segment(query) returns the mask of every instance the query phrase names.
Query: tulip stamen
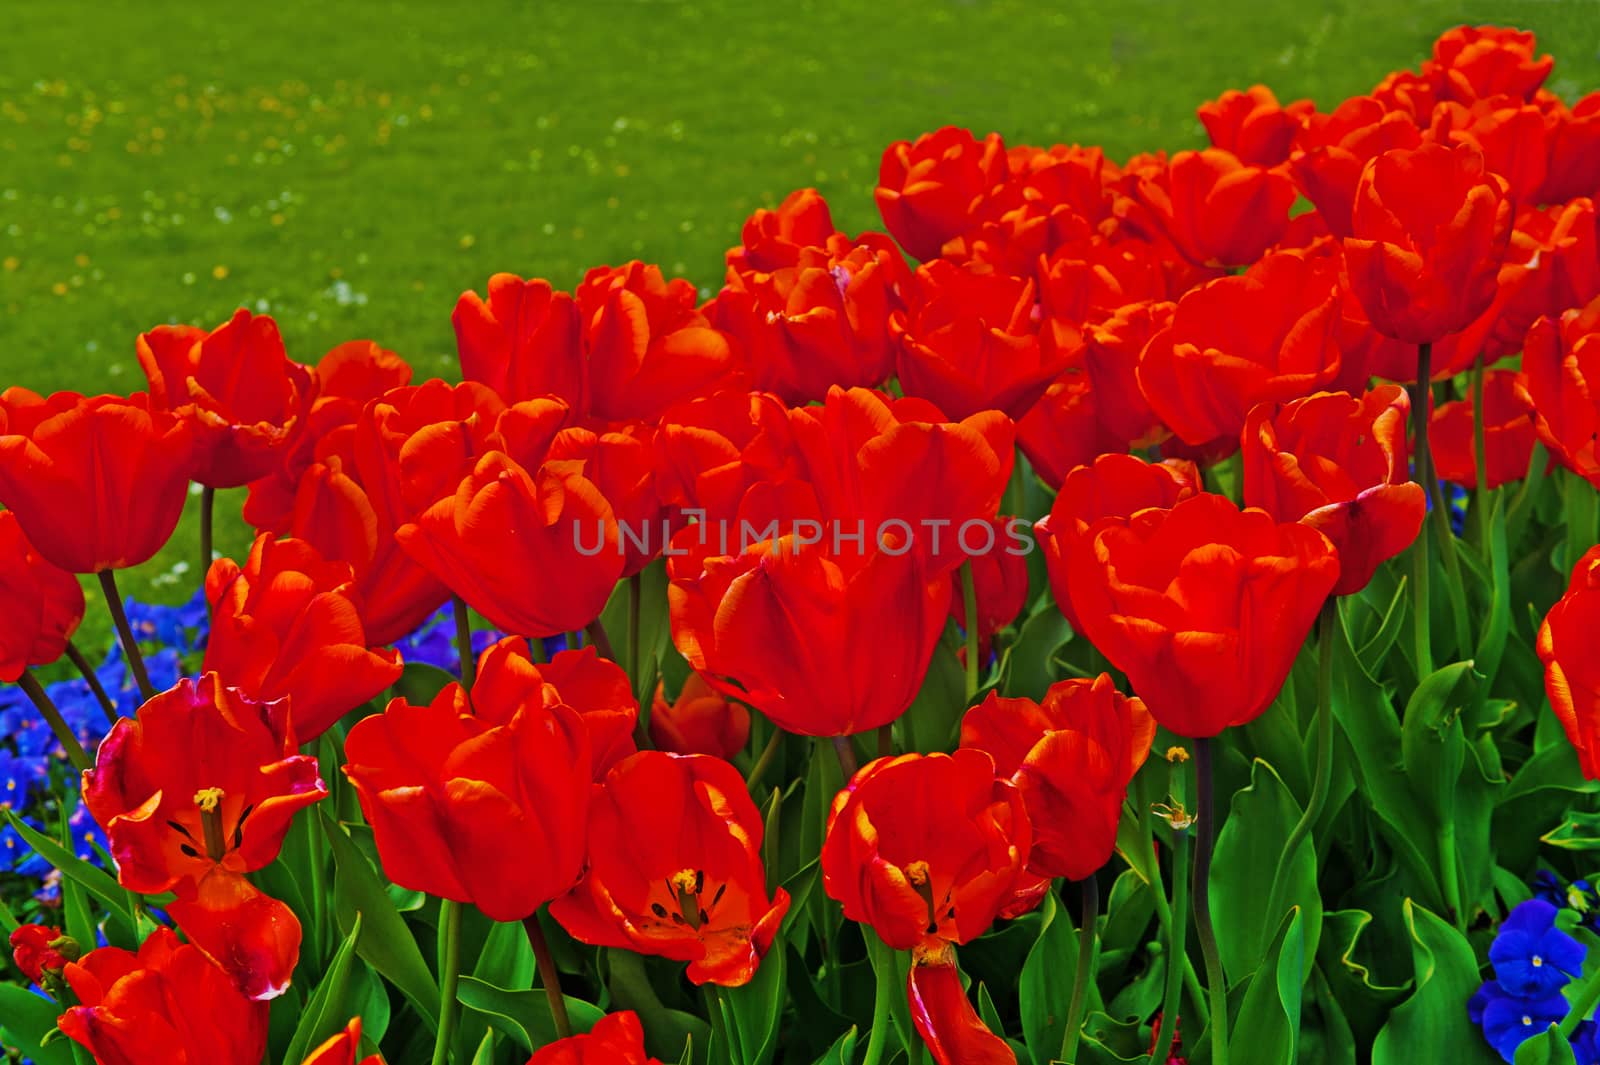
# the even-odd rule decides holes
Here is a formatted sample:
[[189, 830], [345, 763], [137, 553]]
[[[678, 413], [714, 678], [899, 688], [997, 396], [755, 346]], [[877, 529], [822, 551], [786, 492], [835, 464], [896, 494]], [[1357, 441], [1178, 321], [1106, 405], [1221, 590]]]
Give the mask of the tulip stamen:
[[207, 856], [214, 862], [220, 862], [227, 852], [226, 837], [222, 824], [221, 803], [226, 794], [221, 788], [202, 788], [194, 794], [194, 802], [199, 809]]
[[931, 880], [931, 871], [927, 861], [915, 860], [903, 867], [905, 876], [926, 903], [929, 921], [927, 931], [931, 934], [937, 930], [938, 916], [938, 908], [934, 898]]
[[704, 870], [684, 870], [674, 874], [668, 881], [678, 902], [679, 913], [672, 915], [674, 922], [686, 925], [693, 931], [698, 931], [702, 924], [708, 920], [709, 914], [699, 904], [699, 897], [704, 885]]

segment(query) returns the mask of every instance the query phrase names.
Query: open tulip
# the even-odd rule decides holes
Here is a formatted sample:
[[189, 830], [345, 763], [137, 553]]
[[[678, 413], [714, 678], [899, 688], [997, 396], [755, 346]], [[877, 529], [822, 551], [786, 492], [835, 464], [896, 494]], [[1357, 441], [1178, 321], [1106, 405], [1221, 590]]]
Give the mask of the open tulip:
[[45, 398], [16, 386], [0, 393], [0, 503], [13, 513], [37, 552], [53, 564], [74, 573], [92, 573], [136, 565], [150, 559], [168, 540], [182, 511], [193, 464], [192, 428], [185, 422], [153, 405], [147, 395], [86, 397], [64, 391]]
[[452, 315], [462, 379], [485, 384], [509, 404], [550, 395], [558, 396], [577, 409], [582, 407], [585, 398], [587, 365], [581, 348], [581, 323], [579, 309], [571, 294], [554, 290], [548, 281], [499, 272], [488, 279], [486, 300], [473, 290], [460, 295]]
[[688, 963], [687, 975], [693, 983], [740, 987], [752, 978], [787, 912], [790, 896], [780, 888], [769, 899], [761, 853], [764, 822], [737, 769], [718, 757], [645, 751], [619, 762], [595, 790], [589, 813], [589, 863], [583, 878], [572, 892], [552, 904], [551, 915], [576, 939], [595, 945], [621, 948]]
[[354, 786], [367, 822], [372, 825], [383, 871], [395, 884], [446, 899], [474, 904], [494, 921], [521, 921], [573, 886], [583, 869], [591, 772], [590, 742], [581, 716], [568, 706], [527, 702], [503, 722], [459, 712], [459, 689], [449, 685], [427, 706], [414, 706], [397, 697], [383, 713], [368, 716], [352, 728], [346, 742], [344, 772]]
[[1431, 343], [1468, 326], [1493, 304], [1497, 290], [1497, 277], [1511, 232], [1512, 211], [1504, 180], [1487, 170], [1481, 151], [1469, 144], [1451, 148], [1428, 142], [1413, 150], [1397, 149], [1382, 153], [1366, 163], [1356, 194], [1352, 215], [1352, 235], [1344, 241], [1351, 285], [1374, 327], [1386, 335], [1408, 343]]
[[1033, 827], [1033, 843], [1027, 859], [1027, 872], [1048, 879], [1062, 876], [1079, 881], [1099, 870], [1111, 857], [1128, 784], [1146, 758], [1155, 734], [1155, 722], [1139, 699], [1126, 697], [1117, 691], [1108, 673], [1093, 679], [1073, 678], [1053, 684], [1039, 702], [1026, 698], [1004, 698], [993, 692], [963, 717], [960, 746], [981, 750], [993, 757], [997, 775], [1016, 784]]
[[80, 584], [73, 575], [42, 558], [28, 542], [14, 514], [0, 510], [0, 602], [7, 604], [0, 614], [0, 681], [15, 682], [28, 667], [49, 664], [60, 658], [83, 617], [86, 605]]
[[1066, 574], [1073, 609], [1086, 637], [1119, 669], [1159, 723], [1181, 736], [1210, 737], [1231, 725], [1245, 724], [1263, 712], [1277, 695], [1324, 602], [1339, 578], [1337, 551], [1323, 533], [1301, 523], [1280, 524], [1260, 509], [1239, 510], [1227, 498], [1203, 492], [1172, 507], [1101, 519], [1068, 548]]
[[399, 678], [403, 666], [395, 650], [370, 651], [353, 586], [353, 574], [347, 562], [326, 560], [309, 544], [296, 540], [276, 540], [265, 534], [256, 538], [243, 567], [229, 559], [216, 560], [206, 578], [206, 594], [213, 616], [202, 670], [218, 673], [224, 683], [262, 701], [289, 699], [297, 736], [304, 741], [315, 740], [345, 714], [382, 692]]
[[1227, 90], [1218, 99], [1204, 103], [1196, 111], [1214, 147], [1230, 152], [1245, 164], [1269, 167], [1278, 166], [1288, 159], [1291, 146], [1304, 119], [1315, 110], [1310, 100], [1300, 100], [1283, 107], [1269, 87], [1258, 84], [1245, 91]]
[[167, 909], [191, 940], [226, 968], [248, 997], [266, 999], [280, 994], [287, 986], [298, 957], [300, 926], [292, 910], [258, 891], [243, 877], [275, 860], [295, 813], [327, 796], [315, 758], [297, 754], [286, 702], [257, 702], [208, 672], [198, 683], [185, 679], [140, 707], [136, 718], [119, 720], [100, 746], [94, 767], [83, 776], [84, 803], [106, 833], [122, 886], [144, 894], [177, 893]]
[[79, 1004], [67, 1009], [58, 1022], [63, 1034], [89, 1051], [98, 1065], [146, 1065], [153, 1062], [216, 1065], [259, 1065], [268, 1044], [268, 1006], [242, 996], [226, 973], [195, 946], [183, 944], [171, 930], [161, 927], [152, 932], [136, 953], [114, 947], [102, 947], [65, 968], [64, 975]]
[[1216, 148], [1176, 153], [1167, 165], [1135, 180], [1132, 186], [1135, 197], [1154, 221], [1158, 234], [1169, 239], [1182, 255], [1196, 265], [1232, 267], [1252, 263], [1284, 235], [1296, 194], [1292, 181], [1281, 171], [1245, 163], [1231, 152]]
[[1280, 521], [1300, 521], [1324, 533], [1338, 551], [1340, 577], [1333, 594], [1349, 595], [1365, 587], [1380, 563], [1400, 553], [1415, 540], [1427, 511], [1422, 487], [1410, 480], [1406, 434], [1409, 401], [1398, 385], [1384, 385], [1358, 398], [1344, 392], [1318, 394], [1277, 407], [1264, 403], [1251, 412], [1242, 435], [1244, 502], [1263, 509]]
[[1442, 93], [1453, 99], [1468, 102], [1501, 94], [1508, 94], [1530, 100], [1552, 71], [1554, 60], [1550, 55], [1535, 57], [1535, 35], [1530, 32], [1501, 27], [1461, 25], [1446, 31], [1435, 40], [1431, 60], [1424, 64], [1423, 73], [1439, 81]]
[[1328, 115], [1308, 115], [1289, 165], [1301, 192], [1316, 206], [1317, 212], [1333, 235], [1340, 238], [1350, 236], [1356, 191], [1367, 161], [1390, 149], [1414, 149], [1421, 143], [1422, 133], [1409, 115], [1386, 108], [1383, 102], [1369, 95], [1346, 99]]
[[175, 413], [194, 428], [196, 463], [193, 479], [216, 489], [240, 486], [269, 474], [293, 443], [316, 391], [312, 371], [288, 358], [274, 319], [241, 308], [225, 323], [209, 333], [184, 326], [162, 326], [138, 337], [137, 358], [148, 380], [152, 404]]

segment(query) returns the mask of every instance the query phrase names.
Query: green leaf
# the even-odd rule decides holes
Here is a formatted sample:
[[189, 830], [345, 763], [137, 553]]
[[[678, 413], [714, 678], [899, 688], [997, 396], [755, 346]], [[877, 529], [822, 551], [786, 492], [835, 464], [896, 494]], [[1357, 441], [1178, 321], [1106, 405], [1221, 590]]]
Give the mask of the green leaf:
[[1574, 1051], [1569, 1041], [1561, 1035], [1557, 1026], [1552, 1024], [1543, 1032], [1528, 1039], [1519, 1046], [1514, 1057], [1514, 1065], [1578, 1065]]
[[496, 1032], [492, 1028], [487, 1029], [474, 1054], [471, 1065], [494, 1065], [496, 1040]]
[[1556, 827], [1540, 836], [1540, 841], [1546, 845], [1569, 851], [1600, 851], [1600, 813], [1586, 811], [1572, 812]]
[[606, 961], [607, 983], [611, 993], [613, 1008], [632, 1010], [638, 1014], [645, 1031], [646, 1048], [652, 1056], [666, 1062], [688, 1054], [692, 1046], [705, 1046], [709, 1044], [711, 1030], [708, 1022], [693, 1014], [665, 1007], [652, 986], [642, 957], [632, 951], [608, 948], [603, 955]]
[[300, 1062], [314, 1049], [339, 1031], [359, 1010], [350, 993], [352, 965], [362, 922], [361, 915], [357, 914], [352, 929], [334, 956], [328, 968], [302, 1013], [285, 1055], [287, 1062]]
[[1401, 576], [1386, 608], [1379, 617], [1378, 627], [1355, 654], [1367, 674], [1376, 679], [1390, 651], [1402, 631], [1406, 616], [1405, 601], [1409, 578]]
[[133, 927], [133, 919], [128, 907], [129, 895], [108, 873], [82, 860], [54, 840], [31, 827], [9, 808], [0, 808], [5, 817], [14, 829], [38, 854], [69, 879], [81, 886], [104, 905], [129, 928]]
[[[1322, 903], [1318, 889], [1315, 845], [1309, 833], [1290, 857], [1282, 852], [1303, 811], [1273, 767], [1258, 758], [1252, 764], [1250, 785], [1234, 794], [1229, 814], [1216, 841], [1209, 886], [1211, 908], [1224, 970], [1231, 984], [1240, 982], [1262, 962], [1290, 911], [1299, 908], [1295, 934], [1303, 939], [1302, 956], [1307, 974], [1322, 932]], [[1267, 898], [1281, 865], [1283, 869], [1277, 898]]]
[[26, 988], [0, 982], [0, 1033], [4, 1034], [0, 1044], [14, 1046], [38, 1065], [72, 1065], [74, 1058], [72, 1047], [77, 1045], [58, 1037], [46, 1043], [47, 1038], [54, 1032], [61, 1007], [51, 1000], [36, 995]]
[[1009, 696], [1040, 699], [1061, 674], [1051, 666], [1055, 651], [1072, 638], [1072, 628], [1051, 597], [1044, 595], [1031, 616], [1023, 623], [1017, 640], [1006, 652], [1000, 667], [1000, 689]]
[[913, 1026], [906, 991], [911, 963], [910, 952], [895, 950], [886, 945], [870, 927], [862, 926], [862, 933], [875, 978], [878, 982], [889, 981], [894, 991], [890, 997], [891, 1013], [893, 1024], [908, 1057], [914, 1055], [922, 1043]]
[[1041, 919], [1039, 934], [1023, 965], [1019, 989], [1020, 1012], [1025, 1042], [1034, 1055], [1035, 1065], [1047, 1065], [1062, 1043], [1066, 1025], [1066, 1015], [1076, 974], [1077, 936], [1070, 919], [1052, 891], [1046, 894], [1039, 908]]
[[779, 1030], [786, 1000], [785, 987], [785, 953], [780, 942], [767, 952], [751, 981], [740, 987], [728, 988], [723, 993], [738, 1044], [745, 1048], [744, 1065], [769, 1065], [777, 1050]]
[[1455, 928], [1408, 898], [1403, 905], [1404, 922], [1410, 939], [1414, 970], [1414, 991], [1408, 999], [1395, 1008], [1375, 1040], [1371, 1065], [1414, 1065], [1418, 1062], [1449, 1062], [1453, 1065], [1495, 1065], [1499, 1058], [1468, 1019], [1465, 1004], [1480, 984], [1478, 963], [1470, 945]]
[[901, 734], [899, 738], [900, 749], [926, 752], [947, 751], [955, 747], [959, 737], [960, 722], [967, 707], [964, 672], [960, 662], [943, 640], [935, 646], [924, 681], [910, 708], [895, 723]]
[[356, 945], [357, 953], [402, 992], [418, 1008], [430, 1025], [437, 1025], [438, 986], [407, 924], [384, 889], [384, 882], [341, 827], [323, 811], [317, 811], [332, 851], [335, 865], [334, 913], [342, 935], [348, 935], [360, 916], [364, 930]]
[[1297, 1060], [1302, 1007], [1302, 983], [1308, 959], [1299, 908], [1295, 906], [1284, 920], [1249, 984], [1234, 1022], [1229, 1048], [1231, 1061], [1241, 1065], [1293, 1065]]
[[857, 1028], [853, 1026], [842, 1033], [826, 1052], [815, 1061], [814, 1065], [853, 1065], [856, 1056]]
[[[555, 1040], [557, 1036], [548, 1000], [543, 990], [507, 990], [470, 976], [462, 976], [459, 983], [457, 997], [461, 1003], [486, 1015], [498, 1030], [512, 1038], [530, 1052]], [[586, 1033], [605, 1015], [604, 1011], [590, 1003], [568, 996], [564, 996], [574, 1033]]]

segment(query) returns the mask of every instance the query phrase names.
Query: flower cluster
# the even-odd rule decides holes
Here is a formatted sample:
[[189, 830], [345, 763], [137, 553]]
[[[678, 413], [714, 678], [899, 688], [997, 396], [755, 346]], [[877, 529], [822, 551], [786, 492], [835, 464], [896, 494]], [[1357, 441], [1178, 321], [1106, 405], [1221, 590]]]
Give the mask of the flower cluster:
[[[843, 233], [817, 190], [803, 189], [748, 218], [713, 297], [643, 261], [592, 268], [572, 292], [503, 272], [454, 303], [459, 382], [420, 380], [396, 353], [362, 339], [299, 362], [269, 317], [242, 309], [218, 326], [159, 325], [134, 341], [149, 390], [125, 396], [0, 391], [0, 678], [17, 686], [1, 705], [10, 866], [34, 873], [52, 835], [105, 865], [59, 899], [60, 921], [12, 933], [16, 964], [54, 1002], [58, 1030], [101, 1063], [344, 1064], [432, 1049], [435, 1065], [533, 1054], [533, 1062], [678, 1060], [685, 1045], [765, 1063], [780, 1037], [822, 1038], [800, 1011], [841, 1025], [807, 1054], [849, 1060], [851, 1013], [876, 1064], [894, 1027], [908, 1059], [1013, 1064], [1019, 1022], [1033, 1060], [1077, 1060], [1087, 1040], [1184, 1059], [1183, 1030], [1207, 1032], [1209, 1062], [1227, 1065], [1230, 1015], [1283, 1034], [1332, 906], [1309, 906], [1304, 865], [1335, 848], [1400, 864], [1417, 955], [1460, 961], [1473, 920], [1498, 909], [1487, 838], [1456, 847], [1458, 791], [1487, 819], [1505, 762], [1551, 746], [1523, 712], [1539, 684], [1511, 586], [1556, 549], [1571, 582], [1536, 636], [1551, 704], [1587, 775], [1600, 778], [1599, 548], [1578, 520], [1600, 484], [1600, 339], [1600, 94], [1571, 106], [1542, 87], [1553, 62], [1519, 31], [1461, 26], [1439, 37], [1430, 59], [1327, 111], [1252, 86], [1200, 106], [1210, 148], [1113, 160], [1084, 145], [1026, 146], [948, 126], [885, 149], [874, 195], [886, 232]], [[1549, 1020], [1576, 1025], [1560, 989], [1583, 971], [1584, 952], [1548, 901], [1533, 900], [1504, 922], [1472, 1012], [1503, 1055]], [[151, 559], [171, 536], [196, 483], [206, 567], [196, 600], [167, 611], [122, 602], [116, 573]], [[92, 574], [120, 636], [98, 672], [72, 646]], [[216, 489], [242, 488], [250, 548], [239, 558], [209, 557]], [[1539, 454], [1554, 462], [1575, 528], [1552, 526]], [[1080, 923], [1069, 1002], [1040, 1002], [1058, 989], [1066, 923]], [[1348, 973], [1307, 990], [1328, 1034]], [[1214, 901], [1224, 852], [1259, 881]], [[1029, 933], [1024, 988], [990, 988]], [[389, 1034], [386, 984], [405, 993], [410, 1032]], [[1119, 852], [1129, 867], [1098, 920], [1099, 883]], [[1034, 520], [1040, 565], [1002, 546]], [[1130, 994], [1104, 995], [1095, 981], [1139, 967]], [[1357, 786], [1390, 808], [1339, 816]], [[1250, 772], [1252, 787], [1219, 804], [1216, 783]], [[870, 1016], [846, 1000], [871, 968]], [[1192, 918], [1206, 978], [1187, 972]], [[44, 684], [64, 655], [84, 676]], [[1315, 628], [1318, 669], [1295, 670]], [[1163, 951], [1139, 949], [1157, 912]], [[1058, 881], [1082, 899], [1065, 917]]]
[[[1485, 1038], [1508, 1064], [1513, 1061], [1520, 1044], [1567, 1019], [1570, 1007], [1563, 990], [1584, 971], [1587, 948], [1570, 934], [1580, 912], [1567, 905], [1571, 891], [1581, 898], [1585, 893], [1576, 881], [1566, 893], [1552, 877], [1540, 884], [1539, 896], [1519, 904], [1499, 927], [1489, 953], [1494, 978], [1483, 983], [1467, 1005], [1471, 1021], [1481, 1027]], [[1569, 1036], [1577, 1062], [1600, 1061], [1600, 1024], [1588, 1017], [1578, 1024]], [[1558, 903], [1545, 896], [1557, 896]]]

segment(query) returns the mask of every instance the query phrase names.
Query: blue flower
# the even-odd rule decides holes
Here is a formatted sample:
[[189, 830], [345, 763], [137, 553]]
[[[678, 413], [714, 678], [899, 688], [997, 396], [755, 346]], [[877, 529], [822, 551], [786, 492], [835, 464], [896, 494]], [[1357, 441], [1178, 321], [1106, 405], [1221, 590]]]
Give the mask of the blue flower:
[[[455, 640], [456, 632], [452, 606], [447, 604], [428, 618], [410, 634], [394, 643], [404, 661], [428, 664], [452, 673], [459, 672], [459, 657]], [[475, 654], [480, 654], [490, 645], [502, 638], [503, 634], [491, 629], [483, 629], [472, 632], [472, 644]]]
[[[1483, 986], [1473, 998], [1487, 1040], [1508, 1064], [1513, 1062], [1518, 1047], [1526, 1040], [1542, 1033], [1552, 1024], [1559, 1024], [1569, 1011], [1567, 1001], [1559, 992], [1533, 997], [1521, 997], [1505, 993], [1498, 984], [1491, 982]], [[1469, 1016], [1474, 1012], [1474, 1005], [1469, 1003]]]
[[1571, 1039], [1576, 1065], [1600, 1065], [1600, 1027], [1594, 1020], [1586, 1020], [1578, 1025]]
[[1540, 869], [1535, 873], [1532, 883], [1533, 896], [1558, 907], [1567, 905], [1567, 890], [1558, 876], [1549, 869]]
[[[25, 876], [41, 876], [50, 868], [48, 863], [36, 853], [33, 849], [8, 822], [0, 831], [0, 871], [10, 871]], [[23, 817], [24, 824], [38, 831], [44, 831], [43, 826], [32, 818]]]
[[49, 767], [43, 759], [19, 757], [4, 747], [0, 747], [0, 806], [23, 810], [32, 794], [46, 781]]
[[1499, 985], [1511, 995], [1536, 996], [1558, 991], [1573, 976], [1582, 972], [1586, 949], [1583, 944], [1554, 926], [1558, 908], [1541, 899], [1532, 899], [1517, 906], [1503, 923], [1488, 953]]

